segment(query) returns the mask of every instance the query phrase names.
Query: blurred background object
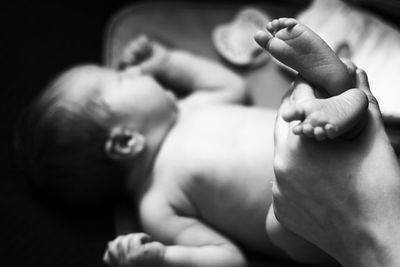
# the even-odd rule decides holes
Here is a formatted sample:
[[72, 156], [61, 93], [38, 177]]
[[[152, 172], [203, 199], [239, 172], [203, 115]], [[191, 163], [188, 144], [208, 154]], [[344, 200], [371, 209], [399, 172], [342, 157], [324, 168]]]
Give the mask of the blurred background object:
[[374, 10], [374, 12], [391, 21], [392, 20], [398, 22], [400, 14], [400, 1], [398, 0], [346, 0], [346, 2], [350, 3], [356, 6], [364, 7], [369, 9]]

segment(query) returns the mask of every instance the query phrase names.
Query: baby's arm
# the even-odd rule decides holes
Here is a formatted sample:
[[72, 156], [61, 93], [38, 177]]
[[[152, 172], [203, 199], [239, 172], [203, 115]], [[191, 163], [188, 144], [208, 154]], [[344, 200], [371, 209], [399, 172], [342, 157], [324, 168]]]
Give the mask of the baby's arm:
[[[123, 267], [127, 266], [138, 267], [151, 267], [155, 266], [160, 267], [193, 267], [197, 266], [206, 267], [208, 266], [213, 267], [231, 267], [248, 266], [245, 262], [244, 257], [238, 249], [234, 246], [230, 246], [227, 244], [221, 244], [197, 246], [169, 245], [165, 245], [159, 242], [152, 240], [150, 236], [144, 233], [133, 233], [118, 237], [108, 244], [108, 248], [104, 256], [104, 262], [113, 267]], [[200, 237], [204, 239], [208, 237], [203, 230], [193, 228], [197, 233], [192, 238]]]
[[223, 102], [224, 103], [244, 103], [247, 93], [243, 79], [236, 74], [216, 62], [210, 60], [184, 51], [175, 50], [170, 52], [169, 58], [166, 62], [165, 66], [160, 74], [161, 79], [193, 94], [184, 100], [188, 103], [196, 104], [203, 104]]
[[232, 242], [225, 237], [196, 218], [177, 215], [173, 209], [161, 198], [157, 196], [148, 199], [141, 207], [141, 217], [144, 230], [161, 242], [152, 241], [148, 235], [141, 233], [132, 234], [120, 237], [110, 243], [105, 257], [105, 262], [113, 266], [137, 266], [190, 267], [194, 266], [211, 267], [242, 267], [248, 265], [241, 250]]
[[[125, 53], [130, 56], [129, 60], [135, 65], [140, 67], [143, 73], [153, 75], [163, 82], [175, 88], [177, 88], [184, 93], [191, 93], [187, 99], [196, 103], [223, 102], [231, 103], [244, 102], [247, 96], [244, 80], [232, 71], [218, 63], [206, 58], [198, 56], [186, 51], [178, 50], [168, 50], [157, 42], [151, 41], [147, 37], [141, 36], [134, 40]], [[134, 59], [136, 54], [139, 54], [138, 60]]]

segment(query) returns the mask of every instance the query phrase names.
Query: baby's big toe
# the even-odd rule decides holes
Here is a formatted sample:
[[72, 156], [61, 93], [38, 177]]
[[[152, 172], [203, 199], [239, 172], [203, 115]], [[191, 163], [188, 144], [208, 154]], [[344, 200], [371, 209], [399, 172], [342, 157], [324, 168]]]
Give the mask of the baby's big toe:
[[316, 140], [321, 141], [325, 140], [327, 137], [327, 133], [326, 135], [325, 129], [320, 126], [318, 126], [314, 128], [314, 135]]
[[268, 31], [260, 30], [255, 33], [254, 38], [258, 45], [264, 49], [267, 49], [268, 51], [268, 44], [271, 39], [273, 37]]
[[292, 132], [296, 135], [302, 135], [303, 133], [303, 127], [302, 123], [300, 123], [296, 125], [292, 128]]
[[332, 124], [328, 124], [324, 126], [326, 133], [327, 137], [331, 138], [329, 139], [334, 139], [338, 134], [336, 129]]
[[282, 111], [282, 117], [285, 121], [290, 122], [296, 120], [304, 120], [305, 116], [304, 109], [301, 107], [296, 105], [295, 105], [288, 106], [288, 107]]
[[289, 28], [293, 27], [298, 24], [298, 21], [296, 19], [292, 18], [281, 18], [280, 20], [280, 24], [284, 26], [284, 27], [288, 27]]
[[309, 137], [314, 137], [314, 128], [311, 124], [305, 123], [303, 125], [303, 134]]

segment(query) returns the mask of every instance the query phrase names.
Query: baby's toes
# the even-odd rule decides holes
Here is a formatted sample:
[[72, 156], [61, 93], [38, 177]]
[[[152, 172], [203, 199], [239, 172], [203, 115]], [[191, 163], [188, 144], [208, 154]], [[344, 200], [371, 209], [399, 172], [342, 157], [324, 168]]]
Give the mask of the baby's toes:
[[305, 123], [304, 123], [302, 128], [303, 132], [303, 134], [309, 137], [314, 137], [314, 128], [311, 124]]
[[293, 104], [294, 105], [289, 106], [285, 109], [282, 112], [282, 117], [285, 121], [290, 122], [296, 120], [304, 120], [305, 116], [305, 112], [302, 106]]
[[322, 141], [326, 139], [327, 137], [327, 135], [324, 128], [320, 126], [318, 126], [314, 128], [314, 133], [315, 139], [319, 140], [317, 141]]
[[281, 18], [280, 21], [279, 21], [282, 26], [283, 27], [285, 27], [289, 28], [293, 27], [298, 24], [298, 21], [296, 19], [290, 18]]
[[298, 24], [297, 20], [296, 20], [292, 18], [278, 18], [280, 19], [275, 19], [267, 24], [267, 30], [274, 34], [280, 30], [284, 28], [290, 28]]
[[272, 21], [268, 23], [266, 27], [268, 31], [274, 35], [276, 32], [285, 27], [280, 21], [280, 19], [276, 19], [272, 20]]
[[264, 49], [268, 49], [268, 44], [271, 39], [272, 38], [273, 38], [272, 34], [270, 32], [262, 30], [260, 30], [256, 32], [254, 38], [258, 45]]
[[266, 28], [271, 32], [271, 33], [275, 31], [279, 24], [279, 20], [277, 19], [275, 19], [271, 21], [267, 24]]
[[338, 133], [336, 127], [335, 127], [331, 124], [326, 124], [324, 127], [326, 134], [328, 138], [333, 139], [337, 137], [338, 135]]
[[303, 125], [302, 123], [298, 123], [300, 124], [296, 125], [292, 128], [292, 132], [296, 135], [302, 135], [303, 133]]
[[324, 110], [325, 108], [324, 104], [325, 103], [318, 99], [317, 100], [313, 100], [302, 103], [302, 106], [304, 110], [305, 115], [304, 122], [310, 124], [314, 126], [323, 126], [329, 123], [330, 119], [330, 114], [329, 114]]

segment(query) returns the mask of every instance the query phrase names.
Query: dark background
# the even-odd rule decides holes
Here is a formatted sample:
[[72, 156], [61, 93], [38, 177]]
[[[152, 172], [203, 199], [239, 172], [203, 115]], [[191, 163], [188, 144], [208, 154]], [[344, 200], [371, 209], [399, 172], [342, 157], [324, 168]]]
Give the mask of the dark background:
[[[14, 1], [0, 7], [1, 50], [0, 55], [1, 72], [0, 87], [0, 137], [2, 141], [0, 147], [0, 242], [0, 266], [102, 266], [101, 258], [107, 242], [113, 237], [112, 211], [108, 208], [99, 212], [82, 214], [55, 208], [50, 203], [46, 204], [29, 192], [24, 180], [24, 175], [13, 165], [12, 142], [13, 126], [20, 112], [49, 81], [53, 77], [68, 67], [80, 63], [101, 63], [104, 33], [105, 28], [110, 17], [123, 7], [134, 2], [125, 0], [99, 1], [72, 1], [62, 0], [60, 1]], [[400, 25], [397, 10], [378, 12], [387, 19]], [[308, 1], [270, 1], [282, 4], [305, 5]], [[146, 3], [149, 1], [134, 1], [138, 3]], [[374, 7], [373, 12], [379, 11]]]

